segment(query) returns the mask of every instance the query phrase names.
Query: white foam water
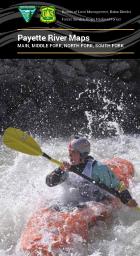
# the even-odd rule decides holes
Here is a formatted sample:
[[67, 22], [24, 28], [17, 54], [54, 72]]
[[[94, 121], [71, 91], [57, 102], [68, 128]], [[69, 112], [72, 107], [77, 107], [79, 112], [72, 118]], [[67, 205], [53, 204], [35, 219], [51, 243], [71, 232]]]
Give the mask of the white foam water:
[[[28, 255], [19, 250], [19, 239], [26, 223], [35, 210], [42, 206], [49, 206], [53, 204], [59, 204], [64, 201], [65, 186], [60, 185], [50, 188], [45, 185], [45, 176], [52, 171], [56, 166], [52, 164], [44, 158], [25, 155], [6, 148], [1, 143], [0, 150], [0, 256], [23, 256]], [[96, 226], [90, 230], [90, 240], [86, 247], [86, 254], [84, 249], [80, 248], [80, 252], [75, 248], [75, 252], [64, 253], [60, 255], [77, 256], [116, 256], [121, 255], [126, 256], [139, 255], [140, 247], [140, 212], [124, 206], [115, 215], [111, 223], [98, 222]], [[130, 160], [134, 164], [136, 171], [134, 179], [130, 185], [130, 190], [133, 196], [140, 205], [140, 146], [140, 136], [136, 135], [127, 135], [121, 134], [121, 139], [118, 135], [112, 138], [100, 139], [90, 138], [91, 144], [92, 145], [91, 152], [94, 157], [99, 160], [109, 158], [116, 156]], [[42, 142], [37, 138], [38, 142], [41, 143], [42, 150], [59, 160], [68, 160], [67, 147], [68, 141], [60, 139], [54, 139]]]

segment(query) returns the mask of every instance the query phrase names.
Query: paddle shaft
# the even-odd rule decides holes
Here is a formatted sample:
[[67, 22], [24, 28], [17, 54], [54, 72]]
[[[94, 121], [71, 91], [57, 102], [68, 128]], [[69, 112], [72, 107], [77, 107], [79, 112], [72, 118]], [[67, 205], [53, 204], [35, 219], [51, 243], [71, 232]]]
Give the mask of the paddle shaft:
[[89, 177], [81, 173], [79, 174], [78, 172], [74, 171], [73, 172], [87, 180], [93, 184], [97, 185], [97, 186], [106, 191], [110, 193], [111, 194], [112, 194], [117, 197], [120, 198], [119, 192], [118, 192], [114, 189], [108, 188], [105, 184], [95, 181]]
[[[120, 199], [120, 195], [119, 192], [114, 189], [108, 188], [105, 184], [98, 182], [95, 181], [89, 177], [81, 173], [79, 173], [76, 171], [71, 171], [74, 173], [80, 176], [81, 177], [82, 177], [87, 180], [93, 184], [97, 185], [97, 186], [106, 191], [110, 193], [111, 194], [112, 194]], [[43, 153], [42, 156], [46, 158], [52, 162], [58, 164], [56, 165], [62, 166], [63, 164], [64, 163], [60, 162], [59, 161], [52, 158], [48, 155], [45, 153]]]
[[[80, 173], [76, 171], [71, 171], [74, 173], [82, 177], [87, 180], [93, 184], [97, 185], [100, 188], [106, 191], [120, 199], [121, 201], [122, 202], [120, 193], [114, 189], [112, 188], [108, 188], [105, 184], [95, 181], [89, 177], [85, 175], [82, 173]], [[43, 153], [42, 156], [43, 156], [52, 162], [58, 165], [59, 165], [59, 167], [63, 165], [63, 163], [50, 157], [50, 156], [45, 153]], [[136, 206], [138, 207], [133, 207], [137, 210], [140, 211], [140, 207]], [[123, 203], [125, 204], [124, 201]]]
[[50, 156], [43, 152], [42, 156], [46, 158], [51, 161], [52, 159]]
[[51, 161], [51, 162], [56, 164], [60, 166], [64, 165], [63, 164], [63, 163], [55, 159], [54, 159], [45, 153], [43, 151], [42, 156], [44, 157]]

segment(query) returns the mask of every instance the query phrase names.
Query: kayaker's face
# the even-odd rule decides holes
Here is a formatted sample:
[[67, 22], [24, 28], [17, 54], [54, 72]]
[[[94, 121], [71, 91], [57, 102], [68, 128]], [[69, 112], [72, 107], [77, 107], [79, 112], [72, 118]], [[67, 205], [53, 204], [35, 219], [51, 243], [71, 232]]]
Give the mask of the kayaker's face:
[[80, 153], [78, 151], [70, 150], [69, 149], [69, 153], [70, 163], [71, 161], [72, 165], [76, 165], [80, 163], [81, 161]]

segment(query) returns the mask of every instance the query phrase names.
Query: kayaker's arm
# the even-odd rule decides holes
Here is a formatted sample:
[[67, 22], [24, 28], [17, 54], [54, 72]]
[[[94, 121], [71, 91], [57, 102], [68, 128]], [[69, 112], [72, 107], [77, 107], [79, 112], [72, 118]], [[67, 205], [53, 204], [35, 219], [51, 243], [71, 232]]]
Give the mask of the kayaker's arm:
[[46, 180], [46, 184], [50, 187], [55, 186], [59, 184], [60, 184], [66, 180], [68, 176], [68, 172], [66, 172], [62, 170], [59, 168], [58, 168], [54, 170], [51, 174], [47, 175]]

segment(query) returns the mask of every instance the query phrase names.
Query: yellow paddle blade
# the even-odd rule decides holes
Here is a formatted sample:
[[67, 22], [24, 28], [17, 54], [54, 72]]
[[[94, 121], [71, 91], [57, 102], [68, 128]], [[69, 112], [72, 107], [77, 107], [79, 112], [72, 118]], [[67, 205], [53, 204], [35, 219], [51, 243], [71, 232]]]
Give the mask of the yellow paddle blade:
[[6, 129], [4, 134], [3, 137], [3, 143], [8, 147], [15, 150], [26, 154], [38, 156], [41, 156], [43, 153], [41, 149], [34, 139], [31, 137], [25, 132], [19, 129], [15, 128], [12, 128], [10, 127]]

